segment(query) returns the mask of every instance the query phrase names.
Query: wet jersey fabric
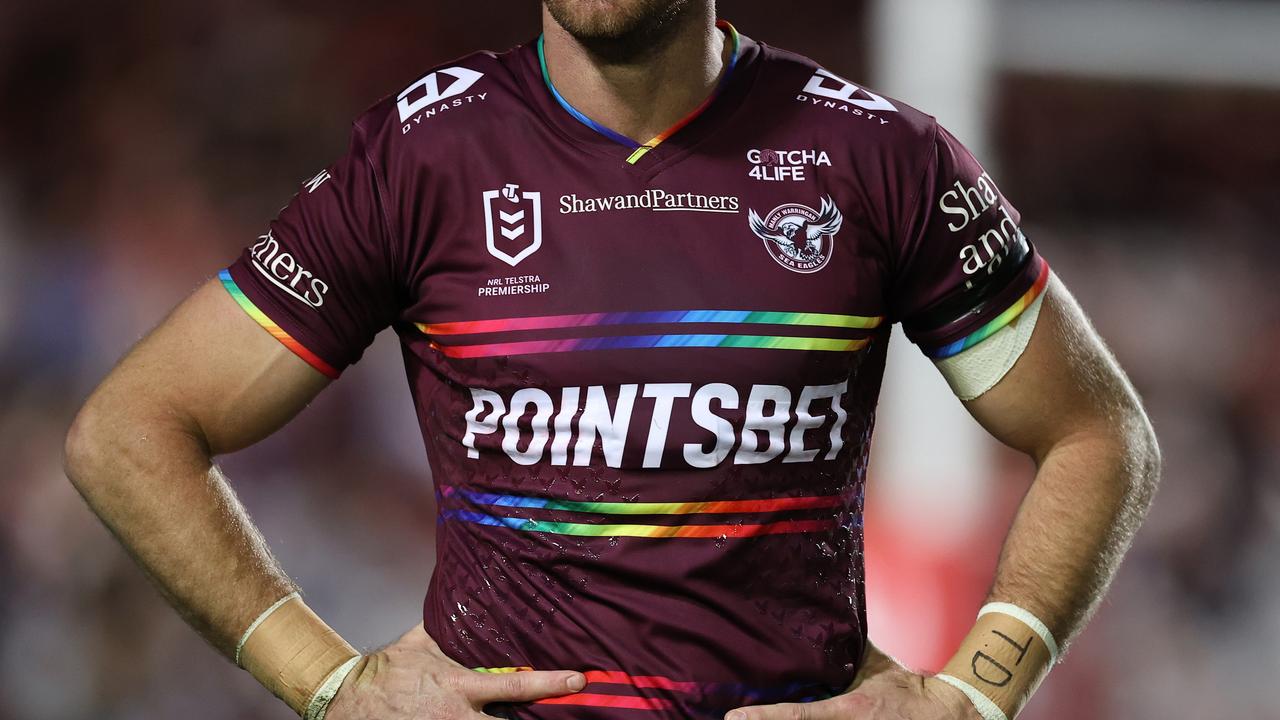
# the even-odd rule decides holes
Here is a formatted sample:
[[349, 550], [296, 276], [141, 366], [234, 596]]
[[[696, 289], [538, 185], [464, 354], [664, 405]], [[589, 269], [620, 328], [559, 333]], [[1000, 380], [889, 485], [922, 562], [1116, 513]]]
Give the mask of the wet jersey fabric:
[[743, 704], [813, 700], [843, 691], [856, 673], [865, 644], [862, 526], [865, 469], [890, 326], [897, 321], [930, 357], [954, 355], [1008, 323], [1042, 291], [1049, 271], [1019, 228], [1020, 216], [990, 176], [933, 118], [826, 71], [811, 60], [741, 37], [733, 71], [704, 111], [641, 156], [567, 113], [544, 81], [534, 42], [502, 54], [478, 53], [435, 69], [357, 119], [346, 155], [306, 183], [269, 228], [220, 277], [237, 302], [266, 329], [319, 371], [336, 378], [386, 326], [398, 333], [438, 498], [436, 565], [424, 606], [425, 626], [444, 651], [465, 666], [501, 673], [525, 668], [586, 670], [588, 687], [567, 697], [492, 709], [512, 718], [708, 718]]

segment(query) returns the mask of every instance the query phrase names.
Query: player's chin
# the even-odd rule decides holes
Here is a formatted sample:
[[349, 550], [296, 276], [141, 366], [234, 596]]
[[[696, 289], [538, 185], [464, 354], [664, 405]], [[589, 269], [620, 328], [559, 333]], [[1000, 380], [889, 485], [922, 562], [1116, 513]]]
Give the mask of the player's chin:
[[686, 5], [689, 0], [544, 0], [544, 4], [558, 24], [577, 39], [585, 41], [616, 40], [623, 39], [659, 26], [678, 13], [680, 8]]

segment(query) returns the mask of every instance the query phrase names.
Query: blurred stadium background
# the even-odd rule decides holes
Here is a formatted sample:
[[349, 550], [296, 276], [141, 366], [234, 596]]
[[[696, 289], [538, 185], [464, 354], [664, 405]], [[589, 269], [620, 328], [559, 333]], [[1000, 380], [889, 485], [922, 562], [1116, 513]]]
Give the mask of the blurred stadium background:
[[[1280, 357], [1280, 236], [1280, 4], [1258, 0], [1035, 0], [828, 0], [788, 3], [722, 0], [719, 11], [747, 35], [813, 56], [835, 71], [934, 113], [979, 155], [1026, 217], [1025, 227], [1086, 308], [1143, 393], [1164, 446], [1166, 478], [1154, 509], [1100, 614], [1024, 715], [1025, 719], [1280, 719], [1273, 676], [1280, 663], [1280, 375], [1275, 358]], [[418, 78], [423, 68], [477, 48], [503, 49], [537, 35], [535, 0], [472, 0], [466, 3], [297, 1], [11, 0], [0, 4], [0, 578], [0, 719], [289, 718], [291, 713], [209, 649], [171, 613], [62, 477], [59, 457], [71, 412], [122, 352], [188, 292], [232, 259], [300, 185], [344, 149], [348, 124], [365, 106]], [[386, 332], [361, 362], [281, 434], [223, 463], [269, 540], [320, 612], [358, 646], [385, 643], [415, 622], [431, 568], [433, 512], [429, 478], [394, 336]], [[921, 356], [903, 342], [892, 351], [869, 490], [868, 575], [872, 638], [914, 666], [937, 669], [962, 637], [986, 589], [1001, 538], [1031, 475], [1029, 463], [986, 440]]]

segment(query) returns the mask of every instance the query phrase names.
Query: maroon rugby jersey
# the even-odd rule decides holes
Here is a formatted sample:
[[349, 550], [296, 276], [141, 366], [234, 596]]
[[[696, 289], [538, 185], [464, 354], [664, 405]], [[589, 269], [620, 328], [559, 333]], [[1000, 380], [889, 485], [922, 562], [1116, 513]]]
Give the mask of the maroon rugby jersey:
[[565, 698], [493, 709], [515, 718], [705, 718], [743, 704], [811, 700], [843, 691], [855, 675], [865, 643], [862, 525], [865, 468], [890, 325], [898, 321], [929, 356], [944, 357], [980, 341], [1017, 315], [1043, 288], [1049, 271], [1018, 228], [1019, 215], [973, 157], [929, 116], [831, 74], [811, 60], [746, 39], [727, 29], [737, 48], [733, 66], [705, 110], [646, 153], [575, 116], [544, 79], [536, 43], [501, 54], [477, 53], [436, 69], [357, 119], [348, 154], [305, 185], [268, 231], [220, 277], [252, 317], [317, 369], [334, 378], [388, 325], [399, 335], [439, 502], [436, 568], [424, 606], [425, 626], [447, 654], [466, 666], [496, 671], [524, 668], [586, 670], [589, 686]]

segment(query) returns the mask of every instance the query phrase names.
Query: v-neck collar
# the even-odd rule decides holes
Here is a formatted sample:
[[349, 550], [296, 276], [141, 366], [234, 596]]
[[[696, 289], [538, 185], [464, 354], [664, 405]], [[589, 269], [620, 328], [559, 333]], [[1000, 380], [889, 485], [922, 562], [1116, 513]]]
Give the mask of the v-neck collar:
[[547, 74], [541, 46], [542, 38], [518, 49], [524, 88], [531, 103], [553, 127], [568, 137], [570, 141], [588, 151], [616, 159], [628, 167], [651, 167], [690, 148], [717, 127], [716, 119], [724, 119], [737, 108], [752, 83], [759, 46], [749, 38], [740, 35], [728, 21], [720, 20], [715, 24], [728, 35], [733, 45], [730, 61], [712, 93], [692, 112], [648, 142], [641, 144], [588, 118], [560, 96]]

